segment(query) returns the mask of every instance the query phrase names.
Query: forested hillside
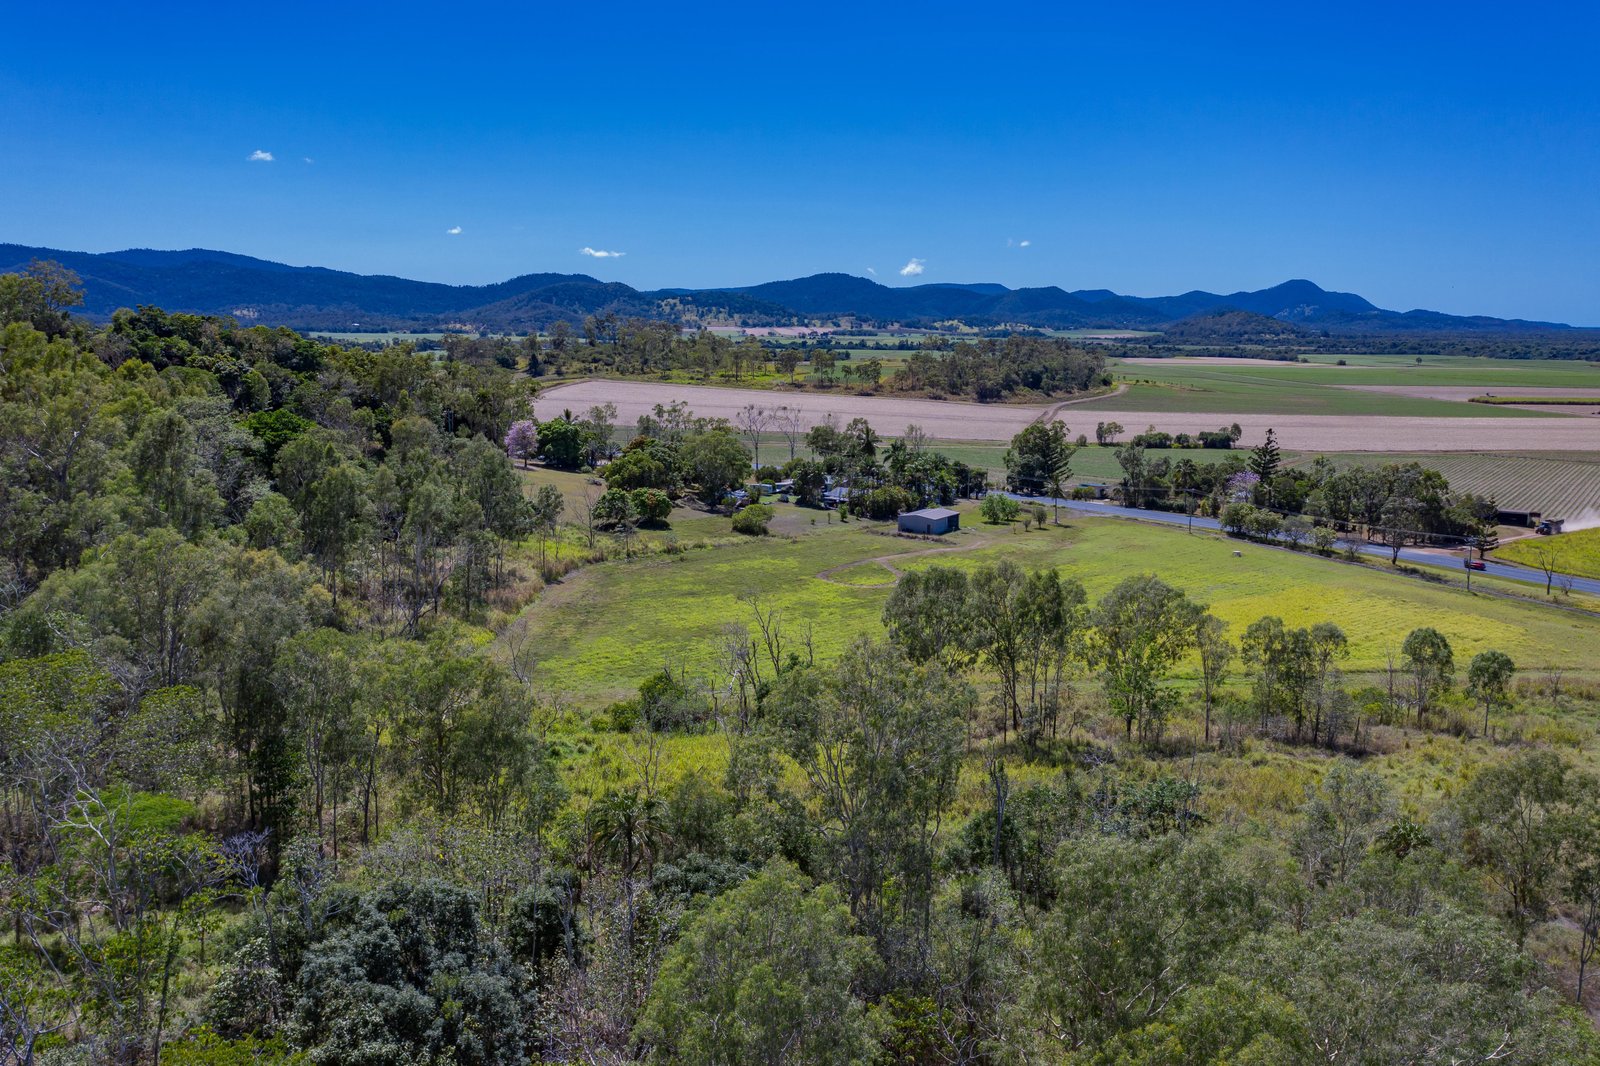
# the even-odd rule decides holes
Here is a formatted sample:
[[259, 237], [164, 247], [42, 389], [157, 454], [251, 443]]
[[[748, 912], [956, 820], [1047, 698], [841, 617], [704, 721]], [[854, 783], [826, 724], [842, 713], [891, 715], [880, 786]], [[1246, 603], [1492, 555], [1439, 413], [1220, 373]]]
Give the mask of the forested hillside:
[[[1041, 1063], [1600, 1063], [1585, 980], [1600, 930], [1600, 783], [1594, 776], [1595, 679], [1556, 648], [1537, 677], [1494, 648], [1460, 655], [1430, 617], [1405, 618], [1386, 671], [1344, 675], [1354, 632], [1285, 622], [1272, 595], [1238, 634], [1155, 569], [1089, 594], [1093, 557], [1066, 574], [1005, 559], [893, 570], [868, 636], [835, 639], [836, 616], [794, 617], [740, 583], [748, 570], [717, 562], [696, 595], [739, 590], [704, 670], [653, 661], [635, 695], [600, 706], [546, 683], [524, 609], [559, 595], [579, 567], [655, 578], [737, 543], [771, 545], [765, 565], [836, 535], [866, 541], [865, 563], [908, 544], [871, 519], [977, 492], [984, 478], [909, 431], [887, 447], [863, 420], [789, 441], [790, 527], [774, 535], [758, 502], [730, 521], [729, 493], [746, 483], [761, 435], [669, 405], [624, 428], [603, 408], [532, 420], [540, 347], [366, 350], [149, 306], [89, 325], [70, 274], [46, 268], [0, 277], [0, 914], [0, 1064]], [[1063, 344], [1016, 339], [919, 354], [901, 372], [956, 394], [1017, 374], [1017, 388], [1064, 393], [1094, 385], [1104, 363]], [[1019, 434], [1007, 459], [1020, 479], [1060, 484], [1072, 454], [1064, 430], [1039, 426]], [[1256, 492], [1388, 490], [1421, 470], [1315, 481], [1278, 474], [1275, 452]], [[993, 495], [982, 509], [1001, 548], [1048, 516]], [[1133, 443], [1129, 477], [1164, 495], [1173, 484]], [[811, 507], [832, 478], [852, 485], [840, 513]], [[1547, 608], [1577, 641], [1594, 637], [1590, 615]], [[640, 538], [668, 518], [705, 536]]]
[[718, 321], [770, 326], [855, 319], [875, 323], [931, 326], [958, 320], [972, 326], [1059, 329], [1094, 327], [1149, 328], [1222, 312], [1246, 312], [1342, 336], [1467, 334], [1476, 337], [1569, 331], [1561, 324], [1415, 310], [1402, 313], [1379, 308], [1357, 294], [1328, 291], [1301, 278], [1260, 290], [1222, 294], [1196, 290], [1173, 296], [1134, 297], [1103, 290], [1066, 291], [1054, 285], [1013, 289], [995, 283], [888, 286], [867, 278], [831, 272], [743, 287], [642, 290], [583, 274], [533, 273], [486, 285], [452, 285], [278, 263], [222, 251], [134, 249], [94, 254], [0, 243], [0, 271], [20, 269], [33, 260], [56, 261], [76, 271], [86, 283], [85, 312], [102, 319], [119, 308], [153, 304], [175, 310], [233, 316], [262, 324], [341, 330], [463, 328], [520, 332], [600, 314], [670, 319], [690, 325]]

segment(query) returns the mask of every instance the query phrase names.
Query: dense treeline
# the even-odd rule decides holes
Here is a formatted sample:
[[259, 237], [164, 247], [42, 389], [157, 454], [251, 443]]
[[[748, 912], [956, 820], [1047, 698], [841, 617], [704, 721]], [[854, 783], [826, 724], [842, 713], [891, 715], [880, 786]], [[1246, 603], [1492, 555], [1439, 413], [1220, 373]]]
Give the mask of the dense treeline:
[[[26, 289], [0, 322], [0, 518], [6, 564], [0, 647], [0, 1063], [793, 1063], [1600, 1062], [1596, 1033], [1530, 951], [1541, 929], [1569, 925], [1581, 939], [1578, 992], [1600, 930], [1598, 786], [1508, 716], [1517, 701], [1537, 702], [1504, 654], [1483, 651], [1460, 669], [1444, 635], [1419, 625], [1382, 677], [1345, 678], [1343, 630], [1264, 617], [1236, 635], [1203, 606], [1153, 575], [1130, 578], [1093, 600], [1074, 577], [1007, 564], [909, 573], [886, 601], [884, 641], [818, 639], [830, 618], [792, 618], [756, 593], [707, 641], [604, 710], [543, 689], [529, 631], [492, 610], [535, 541], [584, 538], [553, 487], [525, 496], [514, 464], [534, 457], [591, 469], [617, 451], [613, 411], [531, 423], [526, 375], [472, 361], [316, 345], [288, 333], [139, 309], [96, 331], [70, 319], [71, 287]], [[752, 410], [731, 426], [662, 407], [605, 466], [608, 491], [719, 498], [769, 428]], [[964, 473], [911, 432], [888, 446], [858, 425], [815, 427], [790, 446], [789, 472], [862, 490], [944, 498]], [[1516, 742], [1427, 805], [1348, 756], [1438, 730]], [[1290, 752], [1315, 759], [1301, 798], [1266, 818], [1231, 809], [1197, 759], [1258, 768]], [[1066, 434], [1046, 428], [1023, 443], [1057, 449]]]
[[[1124, 431], [1121, 424], [1101, 422], [1095, 434], [1100, 446], [1113, 447], [1123, 474], [1110, 492], [1121, 502], [1132, 507], [1196, 513], [1219, 518], [1230, 532], [1300, 544], [1313, 541], [1326, 551], [1339, 534], [1354, 533], [1385, 544], [1396, 553], [1407, 544], [1472, 542], [1485, 549], [1493, 548], [1497, 508], [1493, 499], [1453, 491], [1441, 473], [1414, 461], [1370, 467], [1338, 467], [1323, 456], [1296, 467], [1285, 465], [1273, 431], [1253, 450], [1209, 463], [1157, 454], [1183, 444], [1231, 449], [1237, 426], [1203, 433], [1185, 442], [1150, 429], [1118, 447], [1114, 439]], [[1062, 499], [1071, 485], [1073, 455], [1088, 444], [1086, 434], [1072, 440], [1064, 423], [1033, 424], [1015, 436], [1005, 456], [1008, 489]]]
[[[803, 361], [810, 366], [809, 384], [816, 387], [849, 386], [994, 401], [1021, 394], [1056, 395], [1079, 392], [1109, 383], [1102, 351], [1076, 347], [1063, 340], [1021, 336], [952, 343], [945, 337], [926, 338], [897, 370], [885, 378], [885, 368], [879, 359], [852, 361], [829, 342], [765, 345], [750, 335], [736, 341], [707, 329], [683, 335], [675, 324], [603, 315], [586, 318], [579, 333], [554, 326], [543, 351], [536, 340], [524, 341], [530, 373], [606, 372], [645, 375], [683, 371], [707, 381], [717, 375], [735, 382], [769, 370], [794, 384]], [[512, 350], [510, 342], [498, 342], [501, 353]]]
[[956, 343], [938, 357], [925, 349], [910, 356], [892, 380], [895, 388], [986, 401], [999, 400], [1023, 391], [1049, 396], [1078, 392], [1109, 384], [1102, 351], [1075, 347], [1063, 340], [1012, 336], [1005, 338]]
[[[1273, 359], [1296, 358], [1298, 354], [1389, 354], [1407, 356], [1469, 356], [1510, 359], [1563, 359], [1600, 361], [1600, 337], [1593, 329], [1503, 331], [1490, 329], [1474, 332], [1443, 330], [1344, 332], [1284, 328], [1281, 335], [1265, 336], [1266, 329], [1239, 330], [1224, 316], [1224, 331], [1196, 329], [1192, 325], [1139, 340], [1120, 340], [1107, 348], [1110, 356], [1145, 357], [1168, 355], [1238, 357]], [[1248, 326], [1261, 316], [1245, 316]]]

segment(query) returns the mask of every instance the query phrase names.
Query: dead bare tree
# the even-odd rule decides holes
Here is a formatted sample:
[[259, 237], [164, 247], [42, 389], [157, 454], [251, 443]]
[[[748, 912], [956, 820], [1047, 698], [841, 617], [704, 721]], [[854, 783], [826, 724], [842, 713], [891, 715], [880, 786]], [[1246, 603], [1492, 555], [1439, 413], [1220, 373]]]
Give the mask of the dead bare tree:
[[1533, 553], [1536, 565], [1546, 577], [1546, 590], [1547, 596], [1552, 595], [1552, 586], [1556, 577], [1559, 558], [1553, 548], [1543, 543], [1533, 546]]
[[774, 412], [755, 404], [747, 404], [735, 417], [736, 424], [751, 446], [755, 466], [759, 468], [760, 435], [773, 422]]
[[799, 409], [784, 405], [776, 408], [777, 426], [787, 441], [790, 461], [796, 458], [800, 443], [804, 440], [807, 428], [804, 413]]
[[526, 614], [518, 617], [505, 632], [506, 658], [507, 665], [513, 676], [525, 687], [531, 687], [534, 674], [538, 665], [537, 654], [529, 632], [529, 622]]
[[761, 637], [761, 642], [774, 676], [781, 672], [784, 662], [784, 646], [786, 637], [783, 631], [781, 609], [775, 605], [768, 602], [762, 594], [752, 589], [746, 589], [737, 596], [738, 601], [748, 606], [755, 618]]

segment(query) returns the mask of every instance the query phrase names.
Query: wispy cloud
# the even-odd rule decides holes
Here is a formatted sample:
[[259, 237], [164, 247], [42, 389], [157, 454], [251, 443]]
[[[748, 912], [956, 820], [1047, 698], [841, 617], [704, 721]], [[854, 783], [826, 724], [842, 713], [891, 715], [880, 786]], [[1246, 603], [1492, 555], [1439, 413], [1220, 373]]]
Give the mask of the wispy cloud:
[[462, 228], [459, 224], [450, 228], [446, 231], [448, 235], [458, 235], [462, 233]]
[[591, 247], [585, 246], [580, 250], [580, 254], [595, 258], [613, 258], [625, 256], [626, 252], [596, 249]]
[[255, 162], [274, 162], [274, 155], [269, 151], [257, 149], [248, 156], [248, 161]]
[[303, 157], [304, 163], [309, 165], [314, 163], [314, 159], [310, 157]]
[[1019, 242], [1019, 247], [1025, 248], [1031, 246], [1031, 240], [1025, 239]]
[[867, 273], [873, 276], [877, 276], [877, 271], [871, 267], [867, 267]]
[[919, 276], [923, 274], [925, 269], [925, 260], [920, 258], [912, 257], [907, 264], [899, 270], [900, 275], [908, 277]]
[[1007, 247], [1018, 247], [1025, 248], [1031, 246], [1031, 240], [1025, 239], [1019, 241], [1011, 238], [1007, 238]]

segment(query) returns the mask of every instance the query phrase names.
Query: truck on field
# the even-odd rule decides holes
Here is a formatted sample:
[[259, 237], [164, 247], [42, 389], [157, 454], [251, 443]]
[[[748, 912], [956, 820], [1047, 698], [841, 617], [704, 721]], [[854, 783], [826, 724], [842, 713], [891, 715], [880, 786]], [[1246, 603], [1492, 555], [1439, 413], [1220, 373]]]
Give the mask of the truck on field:
[[1559, 519], [1545, 518], [1534, 528], [1537, 534], [1546, 536], [1562, 533], [1564, 525], [1564, 519]]

